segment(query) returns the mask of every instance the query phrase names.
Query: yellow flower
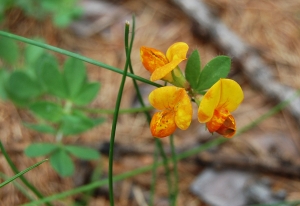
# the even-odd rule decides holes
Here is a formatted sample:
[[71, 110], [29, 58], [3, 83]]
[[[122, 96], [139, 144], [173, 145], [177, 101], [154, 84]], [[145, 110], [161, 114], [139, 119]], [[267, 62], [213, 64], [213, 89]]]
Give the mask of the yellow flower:
[[229, 113], [231, 112], [237, 109], [237, 108], [242, 101], [244, 97], [243, 92], [239, 84], [233, 80], [227, 79], [221, 79], [213, 85], [206, 93], [201, 101], [198, 111], [198, 119], [200, 123], [206, 123], [207, 128], [211, 133], [216, 132], [228, 138], [232, 137], [236, 131], [236, 125], [234, 117]]
[[186, 60], [186, 56], [188, 49], [189, 48], [187, 44], [183, 42], [177, 42], [170, 46], [167, 51], [166, 55], [162, 52], [153, 48], [144, 47], [144, 46], [140, 48], [140, 54], [141, 60], [145, 68], [152, 74], [150, 78], [151, 81], [155, 81], [161, 79], [169, 82], [172, 83], [174, 82], [174, 78], [178, 78], [182, 79], [182, 77], [184, 78], [179, 68], [172, 76], [172, 71], [184, 60]]
[[193, 112], [191, 102], [189, 97], [185, 90], [185, 89], [172, 86], [166, 86], [164, 87], [158, 88], [152, 91], [149, 95], [149, 101], [152, 106], [157, 109], [162, 111], [155, 113], [151, 120], [150, 127], [151, 132], [154, 137], [165, 137], [171, 135], [175, 131], [177, 127], [185, 131], [189, 126], [191, 122]]

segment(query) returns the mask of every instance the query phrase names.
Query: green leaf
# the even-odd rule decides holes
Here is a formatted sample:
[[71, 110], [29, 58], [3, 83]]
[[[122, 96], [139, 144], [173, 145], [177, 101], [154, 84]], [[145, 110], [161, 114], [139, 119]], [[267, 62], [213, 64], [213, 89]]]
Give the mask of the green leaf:
[[8, 99], [7, 98], [7, 94], [5, 88], [5, 83], [7, 80], [9, 76], [8, 72], [4, 69], [0, 69], [0, 98], [4, 100]]
[[24, 150], [25, 154], [29, 157], [35, 157], [44, 156], [49, 154], [53, 152], [58, 149], [58, 145], [49, 143], [35, 143], [30, 145]]
[[65, 83], [62, 75], [58, 69], [58, 65], [56, 61], [56, 58], [55, 60], [50, 56], [46, 57], [44, 57], [40, 64], [38, 73], [42, 82], [51, 94], [62, 98], [66, 98], [67, 97], [67, 93]]
[[101, 118], [92, 119], [92, 120], [94, 124], [94, 126], [96, 126], [105, 122], [105, 118], [99, 117]]
[[96, 82], [92, 83], [86, 83], [83, 87], [79, 94], [75, 97], [73, 98], [73, 102], [78, 105], [84, 105], [88, 104], [96, 97], [98, 92], [100, 88], [100, 83]]
[[71, 13], [64, 11], [66, 12], [61, 12], [54, 15], [53, 20], [54, 24], [57, 26], [62, 28], [67, 26], [72, 22], [72, 18]]
[[193, 89], [196, 89], [200, 78], [201, 67], [201, 63], [200, 56], [198, 50], [194, 50], [188, 59], [186, 66], [185, 73], [186, 78], [187, 80], [190, 84]]
[[9, 64], [12, 64], [16, 62], [19, 54], [19, 50], [18, 46], [15, 41], [9, 38], [0, 36], [0, 59], [4, 59], [2, 60]]
[[91, 119], [83, 114], [78, 112], [77, 113], [69, 115], [64, 116], [62, 121], [62, 125], [61, 128], [60, 128], [64, 135], [72, 135], [81, 133], [86, 131], [94, 127], [98, 124], [102, 123], [105, 120], [103, 119], [99, 119], [95, 120]]
[[69, 146], [65, 146], [65, 148], [68, 152], [77, 157], [81, 159], [89, 160], [98, 159], [100, 156], [98, 151], [94, 149], [86, 147], [79, 146], [67, 145]]
[[63, 111], [62, 107], [54, 103], [45, 101], [38, 101], [40, 102], [35, 102], [31, 104], [30, 103], [29, 109], [37, 116], [46, 120], [53, 122], [57, 122], [61, 120], [63, 116]]
[[33, 98], [39, 95], [41, 91], [39, 87], [39, 84], [31, 77], [26, 73], [23, 71], [17, 70], [12, 73], [8, 79], [6, 86], [7, 91], [14, 99], [14, 97], [18, 99], [28, 99]]
[[60, 149], [53, 153], [50, 158], [50, 162], [52, 166], [56, 172], [63, 177], [70, 176], [74, 173], [74, 165], [71, 158], [70, 157], [64, 149]]
[[[25, 48], [25, 60], [27, 65], [34, 65], [37, 61], [42, 55], [43, 53], [44, 55], [45, 50], [43, 48], [28, 44], [27, 44]], [[36, 40], [39, 42], [44, 42], [41, 40]]]
[[221, 78], [226, 78], [230, 70], [231, 64], [231, 59], [227, 56], [219, 56], [214, 58], [209, 62], [206, 65], [203, 69], [200, 75], [199, 81], [196, 90], [199, 92], [209, 89], [211, 86]]
[[86, 79], [86, 72], [84, 64], [82, 61], [74, 58], [71, 58], [67, 59], [64, 65], [64, 76], [66, 83], [68, 91], [69, 97], [73, 97], [77, 95], [79, 93], [83, 86]]
[[30, 129], [43, 133], [55, 134], [56, 132], [56, 131], [52, 126], [45, 124], [37, 124], [23, 123], [24, 125], [25, 126]]

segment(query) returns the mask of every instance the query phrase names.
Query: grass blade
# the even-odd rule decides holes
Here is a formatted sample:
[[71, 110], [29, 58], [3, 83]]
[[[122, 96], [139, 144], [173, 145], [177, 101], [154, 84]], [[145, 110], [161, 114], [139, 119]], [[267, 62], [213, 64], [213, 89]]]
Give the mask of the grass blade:
[[22, 171], [10, 178], [0, 184], [0, 188], [6, 185], [7, 184], [8, 184], [21, 176], [31, 170], [45, 162], [49, 160], [48, 159], [44, 159], [46, 160], [43, 160], [29, 167]]

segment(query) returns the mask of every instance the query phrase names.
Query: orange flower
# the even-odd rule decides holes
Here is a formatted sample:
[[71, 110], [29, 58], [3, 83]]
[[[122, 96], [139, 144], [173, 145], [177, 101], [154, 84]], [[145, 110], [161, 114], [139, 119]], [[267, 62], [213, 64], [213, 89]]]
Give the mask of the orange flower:
[[149, 101], [152, 106], [157, 109], [162, 111], [155, 113], [151, 120], [150, 127], [151, 132], [154, 137], [160, 137], [158, 138], [165, 137], [171, 135], [175, 131], [177, 127], [185, 131], [189, 126], [191, 122], [193, 112], [191, 102], [189, 97], [184, 89], [173, 86], [166, 86], [164, 87], [158, 88], [152, 91], [149, 95]]
[[200, 123], [205, 123], [210, 133], [216, 132], [228, 138], [232, 137], [236, 131], [236, 125], [234, 117], [229, 113], [231, 112], [237, 109], [237, 108], [242, 101], [244, 97], [243, 92], [239, 84], [233, 80], [227, 79], [221, 79], [213, 85], [206, 93], [200, 103], [198, 111], [198, 119]]
[[[145, 47], [141, 47], [140, 52], [140, 54], [141, 60], [145, 68], [152, 74], [150, 79], [151, 81], [155, 81], [160, 79], [173, 83], [175, 78], [184, 78], [180, 70], [181, 69], [175, 70], [174, 69], [184, 60], [186, 60], [186, 55], [188, 50], [188, 46], [186, 43], [182, 42], [177, 42], [170, 46], [167, 51], [166, 55], [162, 52], [156, 49], [152, 48]], [[174, 70], [175, 74], [170, 73]]]

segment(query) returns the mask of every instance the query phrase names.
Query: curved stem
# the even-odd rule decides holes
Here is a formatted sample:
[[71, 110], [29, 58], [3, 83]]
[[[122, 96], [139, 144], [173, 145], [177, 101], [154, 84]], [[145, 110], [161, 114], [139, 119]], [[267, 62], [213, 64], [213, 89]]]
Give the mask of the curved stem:
[[[89, 63], [112, 71], [123, 75], [124, 71], [120, 69], [106, 64], [92, 59], [86, 57], [69, 51], [40, 42], [39, 42], [23, 37], [9, 33], [8, 32], [0, 31], [0, 36], [2, 36], [17, 40], [22, 42], [40, 47], [49, 50], [54, 51], [61, 54], [75, 58]], [[137, 80], [156, 87], [161, 87], [161, 85], [148, 80], [130, 73], [126, 73], [126, 76]]]
[[[110, 144], [109, 153], [109, 189], [110, 205], [113, 206], [114, 206], [114, 200], [113, 181], [113, 165], [114, 147], [115, 137], [117, 122], [120, 106], [121, 101], [127, 73], [128, 68], [130, 59], [129, 56], [128, 56], [126, 60], [124, 71], [122, 79], [118, 93], [118, 96], [116, 102], [115, 111], [113, 119], [112, 127], [111, 132]], [[128, 41], [129, 25], [128, 21], [127, 23], [126, 21], [125, 28], [125, 42], [127, 41]], [[127, 44], [125, 43], [125, 48], [128, 43]], [[124, 49], [128, 50], [127, 49], [127, 48]]]
[[[13, 163], [11, 159], [9, 157], [6, 151], [3, 146], [1, 140], [0, 142], [0, 148], [2, 152], [3, 155], [11, 168], [14, 172], [16, 174], [20, 173], [19, 172], [19, 171]], [[30, 184], [24, 176], [20, 176], [21, 181], [38, 197], [41, 199], [45, 198], [44, 197], [32, 184]], [[49, 206], [53, 205], [50, 203], [49, 203], [45, 203]]]

